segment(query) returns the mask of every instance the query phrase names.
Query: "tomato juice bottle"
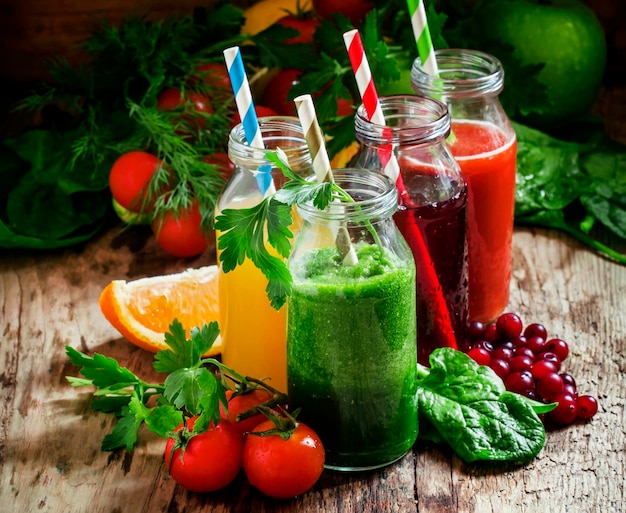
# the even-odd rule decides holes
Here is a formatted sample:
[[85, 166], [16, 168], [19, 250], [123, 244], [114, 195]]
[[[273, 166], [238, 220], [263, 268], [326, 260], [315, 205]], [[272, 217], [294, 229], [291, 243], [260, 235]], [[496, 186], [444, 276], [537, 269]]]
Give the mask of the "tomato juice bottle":
[[[286, 338], [286, 305], [278, 311], [270, 305], [266, 290], [268, 280], [250, 259], [246, 259], [229, 272], [223, 272], [220, 260], [219, 239], [221, 234], [216, 232], [217, 259], [220, 270], [219, 280], [220, 330], [223, 342], [222, 362], [240, 374], [260, 379], [268, 379], [268, 384], [283, 392], [287, 390]], [[265, 197], [259, 184], [260, 173], [271, 172], [272, 187], [278, 189], [285, 180], [281, 171], [272, 167], [265, 158], [265, 153], [279, 146], [288, 156], [290, 165], [294, 171], [307, 175], [312, 173], [310, 154], [299, 120], [294, 117], [259, 117], [259, 126], [267, 149], [252, 148], [247, 145], [243, 125], [239, 124], [233, 128], [229, 136], [229, 157], [236, 167], [218, 200], [216, 216], [225, 209], [239, 209], [253, 207]]]
[[452, 120], [452, 134], [447, 141], [450, 149], [461, 168], [468, 185], [468, 209], [467, 213], [469, 256], [469, 319], [484, 322], [493, 321], [508, 305], [511, 274], [511, 250], [513, 233], [517, 144], [514, 130], [499, 101], [499, 96], [504, 84], [504, 73], [500, 62], [493, 56], [477, 51], [453, 49], [435, 51], [439, 69], [439, 77], [431, 76], [422, 70], [419, 58], [414, 61], [411, 74], [413, 87], [417, 93], [432, 96], [446, 103]]
[[418, 362], [428, 366], [428, 356], [436, 347], [452, 347], [465, 350], [468, 340], [468, 283], [467, 270], [468, 258], [466, 233], [467, 187], [459, 166], [444, 143], [450, 129], [450, 119], [445, 105], [435, 99], [410, 95], [381, 97], [379, 101], [385, 117], [386, 126], [377, 125], [368, 120], [364, 107], [359, 107], [355, 119], [356, 138], [361, 144], [353, 165], [390, 174], [390, 163], [395, 161], [399, 174], [397, 185], [399, 193], [399, 208], [393, 218], [412, 251], [416, 267], [416, 313]]

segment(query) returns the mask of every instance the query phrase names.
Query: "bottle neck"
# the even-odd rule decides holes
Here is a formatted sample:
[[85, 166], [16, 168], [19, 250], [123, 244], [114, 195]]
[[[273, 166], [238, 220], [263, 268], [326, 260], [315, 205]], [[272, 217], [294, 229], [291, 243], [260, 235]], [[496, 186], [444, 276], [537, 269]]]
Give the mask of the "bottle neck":
[[419, 57], [414, 61], [411, 70], [411, 77], [412, 87], [417, 93], [435, 97], [445, 102], [451, 99], [489, 97], [494, 97], [499, 95], [503, 88], [504, 82], [504, 70], [499, 60], [492, 55], [479, 51], [464, 49], [443, 49], [435, 51], [435, 55], [439, 72], [438, 76], [430, 75], [423, 69]]
[[355, 117], [355, 130], [356, 138], [362, 143], [374, 146], [389, 144], [396, 146], [431, 145], [443, 142], [450, 132], [450, 117], [446, 106], [436, 99], [411, 95], [400, 95], [394, 96], [381, 97], [379, 101], [385, 122], [384, 126], [369, 120], [364, 104], [358, 108]]
[[299, 118], [284, 116], [258, 118], [259, 126], [265, 148], [253, 148], [248, 145], [242, 122], [235, 126], [229, 134], [228, 149], [229, 158], [238, 167], [253, 170], [268, 164], [265, 155], [268, 151], [275, 151], [277, 147], [284, 151], [288, 158], [290, 167], [295, 171], [309, 167], [311, 163], [310, 154]]
[[322, 210], [309, 203], [298, 206], [298, 211], [303, 219], [314, 224], [324, 224], [332, 222], [341, 222], [361, 224], [365, 222], [375, 223], [382, 220], [390, 219], [397, 209], [398, 203], [397, 191], [395, 185], [389, 177], [377, 172], [351, 168], [347, 168], [333, 171], [333, 178], [335, 183], [351, 196], [354, 202], [331, 202], [326, 209]]

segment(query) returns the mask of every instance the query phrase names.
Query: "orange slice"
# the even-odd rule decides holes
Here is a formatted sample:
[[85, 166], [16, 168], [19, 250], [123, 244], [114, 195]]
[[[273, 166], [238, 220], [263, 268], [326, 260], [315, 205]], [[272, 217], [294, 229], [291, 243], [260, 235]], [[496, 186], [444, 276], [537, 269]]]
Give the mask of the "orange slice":
[[[168, 348], [164, 341], [164, 336], [174, 318], [178, 319], [185, 328], [188, 334], [193, 327], [199, 327], [212, 321], [219, 321], [218, 280], [218, 266], [212, 265], [173, 274], [143, 278], [131, 281], [115, 280], [108, 284], [102, 292], [99, 299], [99, 306], [106, 319], [130, 342], [153, 353]], [[213, 356], [221, 352], [222, 342], [219, 336], [206, 356]]]

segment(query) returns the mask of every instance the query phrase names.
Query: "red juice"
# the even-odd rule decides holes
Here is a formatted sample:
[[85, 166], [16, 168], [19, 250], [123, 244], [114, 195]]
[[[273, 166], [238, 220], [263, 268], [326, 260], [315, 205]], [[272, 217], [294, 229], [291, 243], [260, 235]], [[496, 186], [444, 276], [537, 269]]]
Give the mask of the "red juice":
[[[416, 305], [418, 362], [428, 366], [428, 357], [435, 348], [456, 344], [456, 349], [467, 350], [468, 302], [468, 250], [466, 234], [467, 191], [464, 183], [452, 182], [449, 188], [452, 192], [437, 201], [429, 200], [417, 205], [418, 195], [412, 193], [413, 205], [403, 205], [394, 216], [396, 224], [412, 250], [416, 265]], [[436, 193], [438, 180], [433, 175], [432, 169], [425, 166], [408, 165], [401, 165], [403, 182], [409, 191], [424, 191], [429, 197]], [[438, 301], [444, 302], [454, 333], [452, 344], [442, 334], [442, 326], [446, 321], [441, 318], [441, 309], [436, 306]], [[427, 257], [423, 255], [424, 245], [428, 253]], [[419, 228], [419, 234], [414, 233]]]
[[514, 135], [507, 138], [503, 131], [492, 124], [483, 122], [452, 120], [452, 131], [454, 136], [448, 144], [453, 155], [459, 164], [467, 182], [468, 190], [467, 217], [469, 253], [469, 319], [484, 322], [493, 321], [508, 305], [511, 273], [511, 251], [514, 215], [516, 163], [517, 142]]

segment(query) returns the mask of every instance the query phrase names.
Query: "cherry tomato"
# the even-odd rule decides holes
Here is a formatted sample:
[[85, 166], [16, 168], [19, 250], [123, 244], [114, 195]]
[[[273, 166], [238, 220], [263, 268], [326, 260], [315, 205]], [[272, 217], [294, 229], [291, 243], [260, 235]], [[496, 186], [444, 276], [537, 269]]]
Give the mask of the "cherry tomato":
[[209, 237], [205, 232], [201, 224], [202, 219], [197, 203], [193, 203], [191, 207], [181, 212], [179, 216], [175, 216], [173, 212], [167, 212], [161, 217], [152, 223], [152, 228], [155, 235], [157, 244], [165, 251], [174, 256], [181, 258], [186, 258], [198, 256], [206, 250], [209, 244]]
[[[175, 481], [186, 489], [193, 492], [210, 492], [223, 488], [232, 482], [238, 474], [242, 466], [243, 444], [242, 436], [227, 422], [221, 422], [216, 426], [211, 428], [207, 431], [193, 436], [187, 443], [181, 459], [181, 449], [177, 448], [171, 455], [175, 442], [174, 438], [168, 438], [165, 451], [165, 463], [171, 476]], [[187, 422], [189, 430], [193, 428], [195, 417]], [[177, 428], [177, 432], [181, 430], [182, 425]]]
[[312, 44], [314, 34], [317, 28], [322, 22], [317, 18], [308, 17], [308, 18], [290, 14], [279, 19], [276, 23], [286, 27], [294, 29], [298, 31], [298, 35], [284, 41], [287, 44]]
[[224, 180], [227, 181], [234, 170], [235, 167], [231, 160], [226, 152], [215, 152], [203, 158], [205, 162], [218, 166], [218, 171]]
[[303, 71], [296, 69], [284, 69], [279, 71], [276, 75], [269, 80], [260, 101], [261, 104], [266, 106], [281, 115], [288, 116], [292, 116], [296, 115], [296, 109], [293, 101], [288, 99], [292, 87], [297, 83]]
[[313, 8], [320, 18], [327, 19], [331, 19], [333, 14], [341, 14], [349, 19], [354, 26], [358, 26], [364, 19], [366, 15], [374, 6], [373, 2], [360, 0], [343, 0], [339, 1], [333, 0], [313, 0]]
[[[258, 118], [272, 116], [279, 116], [278, 112], [268, 107], [261, 105], [255, 105], [255, 111]], [[234, 126], [242, 121], [238, 112], [233, 115], [233, 126]]]
[[157, 98], [157, 108], [167, 111], [176, 109], [184, 105], [185, 114], [181, 116], [185, 122], [196, 129], [204, 128], [206, 124], [206, 120], [201, 116], [193, 115], [193, 111], [208, 114], [213, 114], [214, 110], [207, 97], [199, 93], [191, 91], [186, 92], [184, 97], [182, 93], [179, 89], [169, 88], [162, 91]]
[[337, 110], [336, 115], [339, 117], [343, 116], [354, 115], [354, 108], [353, 103], [349, 100], [338, 96], [337, 101]]
[[109, 185], [113, 198], [125, 209], [136, 213], [141, 210], [142, 204], [147, 197], [149, 181], [161, 165], [162, 161], [155, 156], [143, 151], [131, 151], [122, 155], [114, 162], [109, 175]]
[[236, 418], [238, 414], [243, 413], [249, 410], [253, 407], [266, 401], [272, 398], [272, 394], [269, 391], [261, 389], [255, 389], [251, 391], [240, 395], [233, 396], [233, 391], [229, 390], [225, 393], [228, 400], [228, 415], [224, 410], [220, 403], [220, 414], [222, 419], [231, 423], [235, 429], [242, 434], [252, 431], [256, 426], [268, 418], [260, 413], [247, 419], [237, 422]]
[[[289, 439], [285, 440], [278, 434], [262, 436], [247, 434], [244, 443], [243, 468], [250, 483], [264, 494], [277, 498], [287, 498], [296, 496], [304, 493], [313, 487], [323, 472], [325, 455], [323, 445], [317, 434], [311, 428], [299, 422]], [[261, 432], [273, 429], [275, 424], [270, 420], [266, 420], [254, 428], [253, 432]]]
[[199, 65], [195, 69], [203, 83], [221, 89], [225, 89], [228, 93], [232, 94], [231, 84], [227, 69], [225, 64], [215, 62], [211, 63], [207, 63]]

